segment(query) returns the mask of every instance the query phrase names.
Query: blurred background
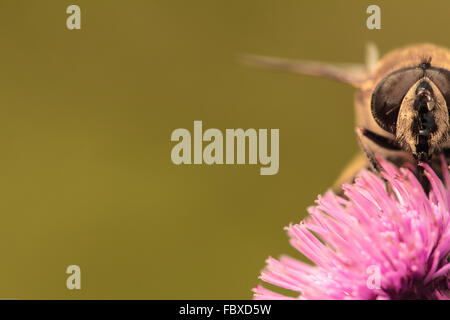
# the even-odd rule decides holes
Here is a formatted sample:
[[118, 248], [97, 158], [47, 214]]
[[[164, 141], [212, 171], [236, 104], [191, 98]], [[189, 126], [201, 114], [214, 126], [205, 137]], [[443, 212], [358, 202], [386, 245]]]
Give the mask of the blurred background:
[[[285, 253], [301, 258], [289, 245], [283, 227], [301, 220], [317, 195], [328, 189], [357, 148], [353, 127], [353, 88], [329, 80], [250, 69], [237, 63], [238, 54], [246, 53], [334, 62], [363, 62], [365, 43], [375, 41], [383, 53], [403, 45], [425, 41], [446, 46], [449, 3], [445, 1], [302, 1], [218, 0], [168, 1], [142, 0], [50, 1], [0, 0], [0, 214], [0, 298], [37, 299], [249, 299], [267, 257]], [[276, 176], [260, 176], [259, 165], [176, 166], [171, 161], [171, 132], [178, 127], [193, 130], [193, 120], [203, 120], [203, 128], [280, 128], [280, 170]], [[66, 9], [71, 3], [81, 6], [82, 29], [70, 31], [66, 27]], [[82, 290], [66, 289], [66, 267], [72, 264], [81, 266]], [[381, 6], [382, 30], [368, 30], [366, 9], [371, 3]]]

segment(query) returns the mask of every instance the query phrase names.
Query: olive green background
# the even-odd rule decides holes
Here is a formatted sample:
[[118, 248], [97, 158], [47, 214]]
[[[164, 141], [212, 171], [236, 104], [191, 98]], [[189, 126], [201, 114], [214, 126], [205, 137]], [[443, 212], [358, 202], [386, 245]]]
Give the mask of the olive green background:
[[[444, 1], [322, 1], [201, 0], [185, 1], [121, 0], [47, 1], [0, 0], [0, 284], [0, 298], [41, 299], [248, 299], [266, 258], [286, 253], [299, 257], [289, 245], [283, 227], [301, 220], [317, 195], [328, 188], [358, 147], [353, 132], [352, 88], [328, 80], [248, 69], [236, 62], [239, 54], [248, 53], [336, 62], [363, 62], [365, 42], [374, 40], [384, 52], [405, 44], [424, 41], [448, 46], [448, 17], [450, 5]], [[193, 120], [203, 120], [203, 128], [280, 128], [280, 170], [276, 176], [260, 176], [259, 165], [206, 165], [176, 166], [170, 161], [171, 131], [181, 127], [193, 130]], [[66, 7], [72, 3], [80, 5], [82, 12], [82, 30], [66, 30]], [[366, 9], [369, 4], [380, 4], [383, 29], [371, 31], [366, 28]], [[66, 287], [66, 267], [71, 264], [80, 265], [82, 273], [82, 289], [70, 291]]]

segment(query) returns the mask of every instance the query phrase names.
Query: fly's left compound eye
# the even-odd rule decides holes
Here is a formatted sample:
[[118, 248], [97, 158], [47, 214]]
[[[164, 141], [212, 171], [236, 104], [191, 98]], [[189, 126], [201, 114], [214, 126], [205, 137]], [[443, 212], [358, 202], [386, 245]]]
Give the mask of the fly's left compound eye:
[[450, 71], [446, 69], [432, 67], [432, 68], [426, 71], [427, 76], [429, 77], [441, 92], [446, 102], [448, 109], [450, 106]]
[[408, 91], [418, 80], [424, 76], [424, 70], [419, 68], [413, 67], [415, 68], [407, 68], [398, 70], [386, 76], [377, 86], [372, 94], [371, 109], [372, 115], [379, 126], [383, 129], [393, 134], [395, 134], [397, 120], [400, 107], [403, 99]]

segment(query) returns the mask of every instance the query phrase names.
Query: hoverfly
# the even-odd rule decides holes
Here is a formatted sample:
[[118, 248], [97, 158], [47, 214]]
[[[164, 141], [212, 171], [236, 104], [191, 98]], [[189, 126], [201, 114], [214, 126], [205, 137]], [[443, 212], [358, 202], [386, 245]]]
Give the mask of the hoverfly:
[[398, 165], [412, 165], [424, 188], [429, 189], [420, 163], [429, 163], [437, 173], [441, 172], [441, 154], [447, 159], [450, 155], [449, 126], [450, 86], [450, 50], [429, 44], [414, 45], [395, 50], [378, 59], [378, 52], [374, 44], [368, 44], [365, 64], [333, 64], [305, 61], [296, 61], [285, 59], [257, 56], [244, 56], [245, 62], [252, 65], [287, 72], [325, 77], [347, 83], [358, 89], [354, 97], [354, 104], [356, 119], [356, 132], [361, 150], [345, 169], [334, 185], [335, 190], [345, 182], [351, 182], [358, 171], [365, 167], [379, 172], [381, 168], [377, 159], [378, 155]]

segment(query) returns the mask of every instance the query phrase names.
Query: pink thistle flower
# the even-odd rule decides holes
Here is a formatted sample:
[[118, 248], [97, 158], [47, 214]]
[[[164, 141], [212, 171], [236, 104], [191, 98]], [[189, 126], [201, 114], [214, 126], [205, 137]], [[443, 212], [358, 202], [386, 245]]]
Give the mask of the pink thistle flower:
[[310, 216], [298, 224], [286, 227], [291, 245], [313, 262], [315, 266], [284, 256], [279, 259], [268, 258], [266, 268], [259, 277], [264, 281], [299, 293], [297, 298], [288, 297], [269, 290], [260, 285], [253, 289], [255, 299], [357, 299], [361, 300], [374, 299], [450, 299], [450, 180], [447, 168], [443, 168], [445, 185], [428, 165], [424, 165], [426, 175], [431, 184], [428, 196], [412, 172], [406, 168], [399, 169], [388, 163], [381, 161], [384, 169], [383, 177], [388, 181], [391, 190], [387, 192], [385, 180], [368, 171], [362, 171], [352, 185], [343, 185], [346, 198], [336, 196], [330, 191], [316, 201], [316, 206], [308, 208]]

